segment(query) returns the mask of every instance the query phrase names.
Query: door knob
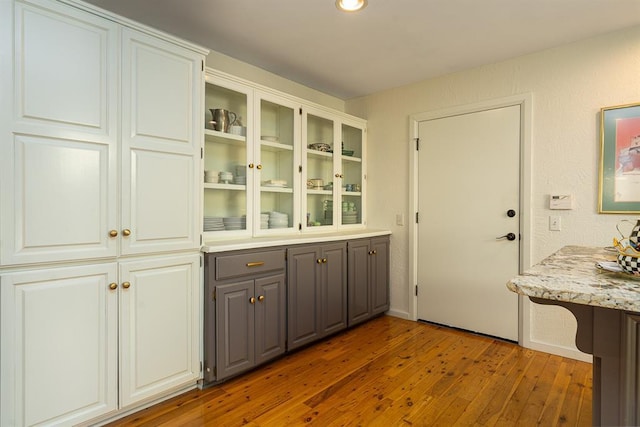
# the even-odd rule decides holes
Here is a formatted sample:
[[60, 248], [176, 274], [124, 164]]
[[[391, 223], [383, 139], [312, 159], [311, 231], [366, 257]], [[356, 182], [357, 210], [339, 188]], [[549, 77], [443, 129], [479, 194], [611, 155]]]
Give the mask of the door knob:
[[251, 297], [249, 300], [250, 304], [255, 304], [256, 299], [254, 298], [256, 297]]
[[124, 229], [122, 232], [123, 236], [129, 236], [131, 235], [131, 231], [128, 229]]
[[118, 284], [116, 283], [110, 283], [109, 285], [109, 289], [114, 290], [118, 288]]
[[516, 216], [516, 211], [512, 209], [509, 209], [507, 212], [507, 216], [509, 217], [513, 217]]
[[117, 237], [118, 235], [118, 231], [116, 230], [110, 230], [109, 235], [111, 237]]
[[131, 285], [130, 282], [123, 282], [122, 285], [123, 288], [126, 289], [130, 288]]
[[513, 233], [508, 233], [503, 236], [497, 237], [496, 240], [504, 239], [505, 238], [510, 241], [512, 241], [516, 239], [516, 235]]
[[258, 298], [258, 301], [262, 302], [263, 300], [264, 302], [265, 297], [264, 295], [260, 295]]

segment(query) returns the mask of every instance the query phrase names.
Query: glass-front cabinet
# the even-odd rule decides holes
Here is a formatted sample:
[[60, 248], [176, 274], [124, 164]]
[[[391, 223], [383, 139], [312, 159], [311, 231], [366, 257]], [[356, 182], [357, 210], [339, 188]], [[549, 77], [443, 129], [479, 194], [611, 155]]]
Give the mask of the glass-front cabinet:
[[303, 211], [306, 216], [303, 228], [312, 231], [321, 231], [331, 228], [361, 227], [365, 221], [363, 195], [365, 191], [365, 178], [363, 165], [365, 130], [363, 124], [336, 117], [322, 111], [306, 108], [303, 114], [303, 134], [304, 138], [303, 175], [304, 186]]
[[247, 136], [247, 125], [253, 121], [253, 105], [252, 92], [241, 85], [207, 76], [205, 86], [205, 131], [204, 164], [203, 230], [205, 233], [250, 234], [252, 224], [250, 219], [251, 203], [250, 191], [252, 174], [248, 166], [252, 160], [251, 140]]
[[365, 151], [365, 121], [306, 104], [300, 100], [275, 93], [217, 72], [207, 72], [205, 92], [205, 117], [203, 230], [205, 239], [210, 239], [240, 236], [263, 236], [304, 231], [334, 231], [344, 228], [360, 228], [365, 225], [364, 200], [366, 182]]
[[254, 216], [256, 234], [282, 233], [284, 231], [297, 231], [300, 218], [298, 196], [300, 186], [299, 171], [300, 123], [299, 104], [267, 93], [256, 92], [256, 123], [254, 137], [256, 143], [256, 185], [257, 190], [254, 204], [259, 215]]

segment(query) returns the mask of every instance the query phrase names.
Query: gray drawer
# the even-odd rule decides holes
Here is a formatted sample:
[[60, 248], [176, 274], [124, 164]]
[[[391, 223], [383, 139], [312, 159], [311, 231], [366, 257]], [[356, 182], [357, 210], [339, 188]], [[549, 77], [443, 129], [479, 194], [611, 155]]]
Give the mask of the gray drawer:
[[252, 252], [225, 256], [217, 256], [215, 264], [216, 266], [216, 280], [221, 280], [248, 275], [254, 275], [254, 274], [285, 269], [285, 249], [279, 249], [277, 250]]

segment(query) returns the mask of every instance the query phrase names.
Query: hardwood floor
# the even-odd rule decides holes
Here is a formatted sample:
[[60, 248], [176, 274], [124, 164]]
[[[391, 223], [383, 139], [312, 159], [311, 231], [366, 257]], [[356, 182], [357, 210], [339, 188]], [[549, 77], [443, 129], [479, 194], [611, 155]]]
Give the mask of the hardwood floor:
[[384, 316], [290, 355], [222, 384], [203, 390], [195, 390], [111, 424], [117, 426], [276, 426], [312, 424], [319, 426], [470, 426], [551, 425], [591, 426], [592, 364], [521, 348], [511, 343], [433, 325]]

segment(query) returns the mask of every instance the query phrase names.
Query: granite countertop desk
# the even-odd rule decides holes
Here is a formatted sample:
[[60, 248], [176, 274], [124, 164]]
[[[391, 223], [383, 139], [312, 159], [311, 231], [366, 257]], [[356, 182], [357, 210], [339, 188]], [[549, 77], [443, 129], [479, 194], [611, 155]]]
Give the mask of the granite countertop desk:
[[593, 425], [640, 425], [640, 278], [626, 273], [616, 273], [600, 269], [595, 265], [601, 261], [615, 261], [617, 254], [604, 248], [592, 247], [566, 246], [507, 283], [507, 287], [512, 291], [529, 297], [534, 303], [563, 306], [573, 313], [577, 320], [576, 346], [582, 351], [593, 355]]
[[616, 253], [603, 248], [593, 247], [566, 246], [528, 270], [523, 274], [514, 278], [507, 283], [507, 287], [512, 291], [530, 297], [567, 302], [634, 312], [640, 312], [640, 277], [624, 273], [611, 272], [597, 268], [596, 263], [600, 261], [616, 261]]

